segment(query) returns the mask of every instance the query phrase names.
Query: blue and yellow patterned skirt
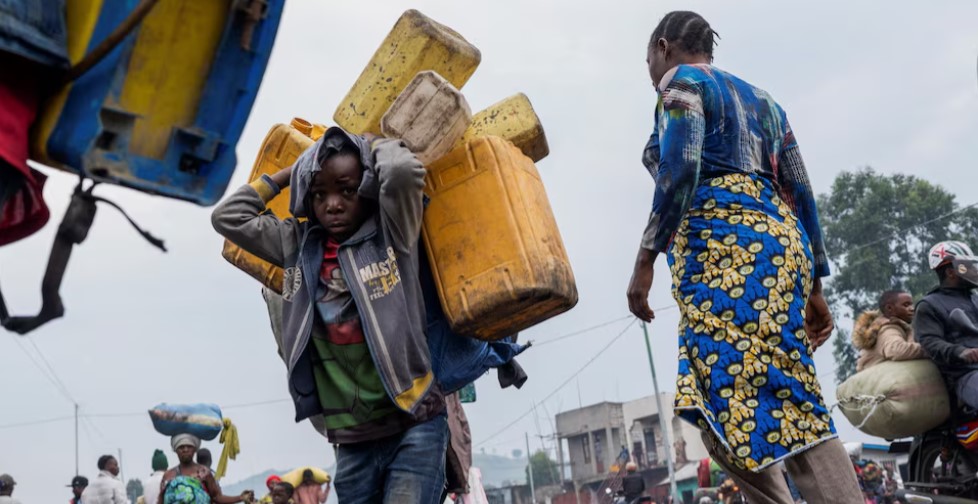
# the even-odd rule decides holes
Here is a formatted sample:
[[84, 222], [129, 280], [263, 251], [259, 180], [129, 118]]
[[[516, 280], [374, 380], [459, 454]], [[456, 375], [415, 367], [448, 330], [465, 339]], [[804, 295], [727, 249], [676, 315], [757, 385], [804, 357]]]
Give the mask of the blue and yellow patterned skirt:
[[705, 181], [696, 191], [693, 204], [677, 232], [668, 254], [673, 280], [673, 294], [682, 312], [679, 330], [679, 371], [675, 409], [678, 415], [705, 430], [711, 430], [726, 449], [729, 462], [743, 469], [757, 471], [835, 436], [835, 428], [823, 400], [812, 357], [811, 347], [804, 329], [805, 306], [813, 285], [813, 259], [809, 238], [788, 205], [780, 199], [770, 183], [754, 176], [734, 174]]

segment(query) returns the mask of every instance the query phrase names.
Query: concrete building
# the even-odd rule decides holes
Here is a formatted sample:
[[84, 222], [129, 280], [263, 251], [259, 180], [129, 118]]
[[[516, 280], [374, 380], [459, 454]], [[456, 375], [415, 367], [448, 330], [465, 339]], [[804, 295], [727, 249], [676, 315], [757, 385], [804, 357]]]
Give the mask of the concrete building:
[[570, 467], [570, 474], [563, 472], [563, 478], [569, 477], [580, 485], [606, 479], [623, 448], [628, 449], [631, 460], [637, 463], [641, 469], [653, 469], [665, 467], [667, 452], [671, 449], [678, 468], [685, 463], [707, 458], [708, 454], [701, 440], [698, 428], [673, 415], [672, 406], [675, 395], [663, 392], [660, 397], [673, 446], [665, 446], [662, 437], [655, 397], [650, 396], [627, 402], [604, 402], [560, 413], [556, 418], [557, 435], [560, 441], [558, 445], [558, 455], [562, 470], [566, 467]]

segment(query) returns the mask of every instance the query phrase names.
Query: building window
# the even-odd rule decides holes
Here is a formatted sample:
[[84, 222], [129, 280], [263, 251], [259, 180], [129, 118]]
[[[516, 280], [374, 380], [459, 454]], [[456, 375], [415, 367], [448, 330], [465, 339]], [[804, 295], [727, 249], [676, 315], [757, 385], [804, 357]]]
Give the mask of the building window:
[[605, 458], [603, 452], [604, 448], [603, 446], [604, 442], [601, 430], [593, 433], [594, 445], [594, 451], [597, 473], [603, 473], [605, 469], [604, 466]]
[[653, 466], [658, 465], [656, 438], [654, 430], [650, 428], [646, 428], [644, 431], [644, 437], [646, 452], [646, 459], [649, 466]]
[[591, 464], [591, 457], [590, 446], [589, 442], [588, 435], [584, 435], [580, 437], [583, 454], [584, 462], [586, 464]]

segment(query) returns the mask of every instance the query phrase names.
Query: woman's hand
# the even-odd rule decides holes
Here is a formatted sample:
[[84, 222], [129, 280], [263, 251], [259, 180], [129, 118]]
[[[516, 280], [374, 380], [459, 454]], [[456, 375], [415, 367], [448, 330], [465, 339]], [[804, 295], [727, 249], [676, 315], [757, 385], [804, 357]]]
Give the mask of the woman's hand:
[[834, 322], [826, 301], [823, 294], [820, 279], [816, 279], [815, 284], [809, 298], [806, 308], [805, 329], [813, 350], [817, 349], [830, 337], [834, 327]]
[[654, 263], [657, 253], [640, 247], [627, 293], [628, 302], [631, 313], [641, 320], [649, 322], [656, 317], [648, 303], [648, 298], [654, 275]]

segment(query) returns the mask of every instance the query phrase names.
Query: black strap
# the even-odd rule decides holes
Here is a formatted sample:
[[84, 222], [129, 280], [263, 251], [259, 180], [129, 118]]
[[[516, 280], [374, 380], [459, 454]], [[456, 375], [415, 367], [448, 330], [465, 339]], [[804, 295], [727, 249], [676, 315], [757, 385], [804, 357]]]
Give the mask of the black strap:
[[93, 183], [88, 189], [84, 189], [84, 177], [82, 177], [73, 194], [68, 208], [56, 234], [42, 284], [42, 306], [38, 314], [33, 316], [11, 316], [0, 290], [0, 323], [5, 329], [23, 335], [28, 333], [50, 321], [63, 316], [64, 310], [59, 291], [73, 247], [86, 239], [95, 216], [97, 202], [104, 202], [117, 209], [141, 236], [151, 244], [163, 251], [167, 251], [163, 241], [144, 230], [117, 204], [104, 198], [92, 194], [97, 183]]
[[135, 230], [151, 244], [164, 252], [167, 252], [164, 241], [154, 236], [147, 231], [143, 229], [117, 204], [105, 198], [89, 194], [90, 198], [97, 202], [103, 202], [117, 209], [127, 220]]

